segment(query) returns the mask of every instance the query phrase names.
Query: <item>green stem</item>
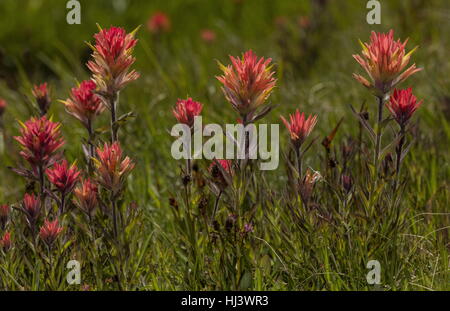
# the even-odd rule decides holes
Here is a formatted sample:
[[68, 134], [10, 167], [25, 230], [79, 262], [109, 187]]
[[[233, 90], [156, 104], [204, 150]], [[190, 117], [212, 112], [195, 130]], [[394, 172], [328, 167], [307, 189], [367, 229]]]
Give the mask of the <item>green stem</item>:
[[375, 176], [375, 180], [378, 180], [378, 173], [379, 159], [381, 147], [382, 131], [381, 127], [382, 127], [383, 116], [383, 112], [384, 96], [379, 96], [377, 97], [378, 109], [378, 115], [376, 131], [376, 144], [374, 154]]
[[403, 127], [400, 130], [399, 134], [401, 138], [400, 139], [399, 143], [396, 149], [396, 154], [397, 152], [396, 159], [396, 177], [394, 183], [394, 190], [397, 190], [397, 187], [399, 182], [401, 166], [401, 161], [402, 151], [405, 140], [405, 131]]
[[118, 128], [116, 123], [117, 121], [117, 108], [119, 100], [119, 93], [117, 92], [112, 96], [110, 100], [111, 120], [111, 125], [110, 123], [111, 129], [111, 141], [113, 142], [118, 141]]

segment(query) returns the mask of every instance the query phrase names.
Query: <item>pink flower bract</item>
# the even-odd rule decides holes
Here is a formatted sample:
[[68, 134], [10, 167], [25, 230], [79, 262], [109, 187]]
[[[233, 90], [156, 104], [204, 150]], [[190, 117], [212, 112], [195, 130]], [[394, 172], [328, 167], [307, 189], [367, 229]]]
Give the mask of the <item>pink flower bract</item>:
[[123, 28], [116, 27], [112, 27], [108, 29], [101, 29], [94, 37], [96, 41], [94, 46], [91, 46], [93, 50], [93, 60], [87, 63], [88, 67], [93, 74], [93, 79], [97, 86], [98, 93], [105, 97], [110, 96], [121, 89], [130, 82], [136, 80], [140, 75], [134, 70], [129, 71], [130, 66], [136, 61], [132, 54], [133, 50], [137, 42], [134, 36], [135, 31], [131, 33], [127, 34]]
[[24, 123], [21, 123], [22, 126], [21, 131], [21, 136], [13, 137], [21, 144], [22, 150], [20, 153], [22, 157], [28, 161], [33, 167], [38, 166], [45, 167], [50, 161], [54, 155], [54, 154], [60, 147], [64, 145], [64, 141], [61, 137], [60, 130], [59, 131], [60, 124], [50, 121], [44, 116], [40, 118], [32, 118]]
[[91, 80], [87, 80], [82, 82], [77, 88], [72, 88], [70, 98], [63, 102], [66, 108], [67, 112], [73, 116], [77, 119], [87, 128], [91, 125], [92, 120], [102, 112], [105, 108], [105, 107], [98, 96], [94, 94], [96, 87], [95, 82]]
[[281, 115], [281, 119], [290, 133], [290, 137], [292, 142], [294, 146], [299, 147], [309, 135], [317, 122], [317, 116], [310, 115], [305, 120], [305, 113], [302, 113], [297, 109], [294, 114], [289, 115], [289, 122], [283, 117]]
[[413, 114], [422, 103], [424, 101], [417, 102], [417, 98], [413, 95], [411, 87], [407, 89], [401, 90], [395, 89], [388, 102], [386, 102], [386, 106], [389, 110], [394, 118], [402, 128], [405, 126]]
[[201, 112], [203, 107], [201, 103], [192, 100], [192, 98], [188, 98], [187, 100], [183, 100], [179, 99], [176, 104], [176, 107], [172, 110], [175, 117], [179, 122], [187, 125], [190, 127], [192, 127], [194, 123], [194, 117], [199, 116]]
[[241, 59], [230, 55], [231, 65], [226, 66], [219, 64], [224, 75], [216, 77], [222, 84], [222, 90], [226, 98], [244, 119], [249, 114], [251, 114], [266, 101], [275, 86], [276, 80], [273, 76], [274, 72], [271, 69], [271, 59], [258, 58], [253, 51], [249, 50], [243, 54]]
[[96, 173], [98, 182], [104, 187], [114, 193], [118, 193], [121, 189], [125, 179], [134, 167], [135, 165], [129, 157], [122, 158], [122, 150], [118, 141], [111, 144], [104, 143], [103, 149], [97, 148], [98, 159], [93, 158], [97, 169]]
[[40, 237], [49, 247], [53, 245], [53, 244], [60, 234], [61, 233], [63, 229], [59, 224], [57, 218], [53, 221], [45, 220], [43, 225], [40, 229], [39, 235]]
[[98, 191], [98, 186], [89, 179], [85, 179], [79, 186], [75, 188], [74, 192], [75, 196], [75, 204], [82, 210], [89, 215], [90, 215], [97, 205], [98, 199], [97, 200]]
[[80, 173], [77, 168], [75, 164], [73, 164], [69, 167], [67, 162], [68, 161], [64, 160], [60, 163], [55, 163], [53, 167], [46, 170], [46, 174], [49, 180], [58, 190], [60, 192], [65, 195], [71, 192], [75, 186], [78, 181]]
[[353, 55], [354, 59], [363, 67], [369, 76], [369, 80], [358, 74], [353, 74], [354, 78], [368, 88], [373, 90], [377, 96], [382, 96], [388, 93], [398, 84], [406, 79], [413, 74], [422, 69], [416, 67], [415, 63], [404, 71], [410, 60], [411, 54], [415, 51], [417, 47], [412, 50], [408, 53], [405, 52], [405, 47], [409, 39], [402, 43], [400, 40], [394, 41], [394, 31], [391, 30], [387, 33], [378, 33], [372, 32], [369, 44], [360, 42], [363, 49], [361, 55]]

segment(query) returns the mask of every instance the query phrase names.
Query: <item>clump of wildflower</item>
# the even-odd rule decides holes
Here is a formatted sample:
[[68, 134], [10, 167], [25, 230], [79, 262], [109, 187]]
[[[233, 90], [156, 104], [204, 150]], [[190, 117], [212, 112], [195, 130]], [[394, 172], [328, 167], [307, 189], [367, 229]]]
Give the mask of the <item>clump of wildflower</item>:
[[22, 157], [30, 163], [34, 167], [46, 167], [54, 158], [55, 152], [64, 144], [64, 140], [61, 138], [60, 127], [60, 123], [53, 122], [49, 120], [44, 116], [40, 118], [32, 118], [24, 123], [20, 123], [22, 127], [21, 130], [21, 136], [13, 137], [21, 144], [22, 150], [20, 153]]
[[7, 224], [10, 212], [10, 208], [8, 204], [7, 206], [6, 204], [4, 205], [0, 205], [0, 227], [1, 229], [5, 229], [6, 225]]
[[111, 144], [104, 143], [103, 149], [99, 148], [96, 149], [98, 159], [93, 159], [97, 170], [96, 169], [97, 180], [102, 186], [116, 194], [121, 190], [126, 178], [135, 165], [128, 156], [124, 158], [122, 156], [122, 151], [119, 142], [115, 142]]
[[289, 115], [289, 121], [284, 118], [281, 115], [281, 119], [290, 133], [290, 138], [293, 145], [297, 148], [299, 148], [305, 140], [310, 134], [317, 122], [317, 115], [311, 115], [305, 118], [305, 113], [302, 113], [297, 109], [294, 114]]
[[408, 39], [403, 42], [394, 40], [394, 31], [390, 30], [387, 34], [372, 32], [369, 44], [360, 42], [363, 49], [361, 55], [353, 55], [354, 59], [363, 67], [369, 76], [369, 80], [358, 74], [353, 74], [354, 78], [366, 87], [372, 90], [376, 96], [382, 97], [387, 94], [398, 84], [405, 80], [413, 74], [422, 69], [416, 67], [415, 63], [405, 70], [404, 70], [409, 63], [411, 55], [417, 48], [415, 48], [408, 53], [406, 53], [405, 49]]
[[64, 196], [72, 192], [79, 178], [80, 172], [77, 168], [76, 164], [74, 162], [69, 168], [67, 160], [64, 160], [60, 163], [55, 163], [53, 167], [46, 170], [46, 174], [49, 180], [57, 189]]
[[192, 98], [187, 98], [189, 99], [183, 100], [179, 99], [176, 104], [175, 108], [173, 110], [173, 114], [178, 121], [191, 127], [194, 125], [194, 118], [200, 115], [203, 107], [203, 105], [199, 102], [192, 100]]
[[36, 102], [40, 111], [41, 115], [42, 116], [46, 114], [50, 106], [51, 100], [49, 95], [49, 91], [47, 85], [47, 83], [45, 83], [38, 85], [34, 85], [33, 90], [32, 88], [32, 93], [36, 100]]
[[[244, 124], [251, 122], [256, 118], [263, 117], [262, 113], [256, 116], [254, 115], [257, 109], [262, 106], [270, 95], [275, 86], [276, 80], [273, 76], [274, 72], [272, 70], [271, 59], [258, 58], [253, 51], [249, 50], [243, 54], [241, 59], [230, 56], [232, 65], [225, 66], [219, 63], [223, 75], [216, 77], [222, 84], [222, 90], [227, 100], [231, 103], [233, 107], [242, 117]], [[269, 111], [263, 111], [266, 113]]]
[[63, 227], [59, 226], [58, 220], [56, 218], [54, 221], [50, 221], [46, 219], [44, 222], [44, 224], [40, 229], [39, 235], [40, 237], [49, 248], [51, 248], [58, 237], [61, 233], [63, 229]]
[[88, 178], [82, 182], [79, 186], [75, 188], [74, 192], [75, 196], [75, 205], [83, 211], [90, 216], [97, 205], [98, 200], [97, 197], [98, 193], [98, 189], [97, 185]]
[[65, 101], [62, 101], [66, 108], [67, 112], [73, 116], [77, 119], [89, 130], [91, 130], [92, 122], [94, 118], [104, 111], [105, 107], [98, 96], [95, 93], [96, 86], [95, 82], [91, 80], [87, 80], [82, 82], [77, 88], [72, 88], [70, 98]]
[[395, 89], [388, 102], [386, 102], [386, 106], [389, 110], [394, 118], [400, 126], [401, 128], [405, 128], [405, 127], [413, 114], [422, 103], [423, 101], [418, 102], [416, 97], [412, 94], [412, 88], [410, 88], [401, 90]]
[[0, 248], [2, 248], [5, 253], [10, 250], [11, 246], [11, 237], [10, 232], [5, 232], [1, 239], [0, 240]]
[[171, 22], [167, 14], [161, 11], [157, 11], [150, 17], [147, 23], [147, 27], [150, 32], [154, 34], [159, 34], [170, 31], [171, 27]]
[[88, 62], [87, 66], [93, 74], [93, 79], [97, 87], [97, 93], [106, 99], [104, 104], [110, 105], [109, 100], [127, 84], [132, 81], [136, 80], [140, 75], [134, 70], [129, 71], [130, 67], [135, 61], [132, 52], [138, 40], [134, 38], [135, 30], [131, 33], [127, 34], [123, 28], [116, 27], [112, 27], [108, 29], [102, 29], [94, 36], [96, 43], [91, 47], [93, 50], [93, 60]]

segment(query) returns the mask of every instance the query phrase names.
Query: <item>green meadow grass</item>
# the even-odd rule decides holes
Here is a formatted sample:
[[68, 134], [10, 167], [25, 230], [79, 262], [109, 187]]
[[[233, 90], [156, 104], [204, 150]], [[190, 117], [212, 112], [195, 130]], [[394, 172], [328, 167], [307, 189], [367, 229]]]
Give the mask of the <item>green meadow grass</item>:
[[[142, 75], [121, 93], [119, 112], [133, 111], [136, 117], [122, 126], [120, 136], [124, 150], [137, 164], [127, 183], [127, 201], [136, 203], [139, 209], [139, 223], [128, 233], [130, 241], [129, 255], [123, 263], [127, 289], [154, 290], [210, 290], [231, 289], [274, 290], [368, 290], [376, 288], [366, 283], [367, 261], [375, 259], [381, 262], [381, 286], [375, 289], [394, 290], [450, 290], [449, 259], [449, 212], [450, 73], [449, 52], [450, 7], [447, 0], [382, 1], [382, 25], [367, 25], [365, 1], [330, 1], [321, 8], [316, 1], [217, 0], [155, 1], [82, 1], [82, 25], [67, 25], [64, 0], [2, 0], [0, 5], [0, 96], [9, 103], [4, 116], [5, 140], [0, 157], [0, 203], [14, 203], [22, 199], [26, 182], [6, 168], [22, 162], [17, 143], [11, 138], [19, 132], [18, 120], [26, 121], [33, 113], [31, 86], [48, 80], [53, 101], [49, 114], [63, 124], [61, 129], [66, 140], [65, 153], [68, 160], [83, 159], [79, 141], [85, 131], [56, 100], [67, 98], [71, 87], [90, 76], [85, 65], [90, 53], [85, 41], [91, 41], [99, 23], [102, 27], [120, 26], [129, 31], [142, 24], [137, 36], [139, 41], [135, 49], [136, 63], [132, 66]], [[171, 110], [178, 98], [192, 97], [204, 104], [203, 123], [235, 123], [237, 116], [223, 96], [215, 76], [220, 74], [217, 62], [228, 63], [228, 57], [252, 49], [260, 56], [271, 57], [276, 65], [277, 86], [269, 100], [277, 106], [262, 122], [281, 124], [279, 116], [299, 110], [318, 115], [318, 123], [312, 135], [319, 137], [306, 156], [305, 165], [323, 173], [325, 151], [320, 143], [343, 117], [343, 122], [331, 147], [339, 155], [341, 143], [359, 135], [359, 126], [349, 107], [366, 104], [372, 122], [376, 111], [374, 98], [352, 78], [352, 73], [362, 71], [351, 56], [361, 51], [357, 40], [368, 41], [371, 30], [386, 31], [392, 28], [396, 31], [395, 37], [410, 38], [407, 49], [420, 45], [411, 59], [423, 70], [407, 80], [401, 87], [412, 86], [416, 96], [424, 102], [414, 117], [418, 124], [414, 144], [405, 160], [403, 171], [406, 186], [395, 204], [387, 206], [384, 214], [362, 221], [346, 216], [331, 225], [316, 217], [316, 212], [294, 218], [286, 200], [286, 164], [281, 155], [278, 170], [259, 173], [263, 193], [251, 193], [259, 199], [255, 230], [242, 246], [246, 261], [241, 270], [227, 255], [234, 246], [226, 243], [211, 245], [204, 233], [198, 234], [195, 244], [195, 257], [187, 245], [185, 233], [176, 220], [168, 198], [179, 197], [182, 190], [179, 167], [184, 164], [173, 159], [169, 151], [173, 140], [169, 133], [175, 121]], [[71, 241], [76, 245], [55, 264], [55, 273], [49, 282], [44, 265], [16, 259], [24, 255], [14, 251], [10, 258], [0, 258], [0, 289], [80, 289], [80, 285], [68, 285], [65, 281], [65, 262], [73, 258], [83, 260], [83, 247], [90, 247], [85, 241]], [[82, 284], [95, 289], [116, 289], [111, 270], [99, 257], [98, 267], [104, 279], [95, 280], [92, 268], [83, 262]], [[322, 182], [316, 187], [314, 197], [324, 214], [338, 215], [342, 207], [327, 183]], [[151, 35], [144, 24], [156, 9], [168, 13], [172, 23], [171, 31], [157, 36]], [[309, 16], [316, 29], [308, 34], [299, 27], [297, 21], [300, 16]], [[199, 32], [206, 28], [215, 30], [217, 37], [214, 43], [204, 43]], [[282, 124], [280, 130], [282, 150], [287, 148], [288, 135]], [[348, 206], [352, 215], [362, 208], [360, 199]], [[96, 125], [107, 130], [108, 119], [106, 113]], [[202, 169], [210, 164], [205, 160], [198, 162]], [[284, 16], [284, 24], [274, 21]], [[226, 218], [226, 212], [222, 206], [221, 217]], [[388, 130], [384, 143], [392, 136]], [[363, 185], [365, 176], [357, 176]]]

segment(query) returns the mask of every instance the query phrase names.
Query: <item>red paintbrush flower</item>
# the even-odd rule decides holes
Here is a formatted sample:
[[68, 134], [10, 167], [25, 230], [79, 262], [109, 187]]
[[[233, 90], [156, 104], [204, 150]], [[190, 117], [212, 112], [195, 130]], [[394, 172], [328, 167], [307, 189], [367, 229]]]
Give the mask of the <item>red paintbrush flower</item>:
[[216, 39], [216, 34], [213, 30], [207, 29], [203, 29], [201, 32], [201, 38], [204, 42], [209, 43], [211, 43], [215, 41]]
[[41, 113], [41, 115], [45, 115], [47, 112], [50, 106], [50, 99], [49, 92], [47, 87], [47, 83], [45, 83], [38, 85], [34, 85], [33, 90], [32, 88], [32, 93], [36, 100], [38, 106]]
[[369, 81], [360, 75], [353, 74], [354, 78], [368, 88], [373, 90], [377, 96], [383, 96], [388, 93], [398, 84], [406, 79], [413, 74], [421, 70], [414, 64], [404, 71], [410, 60], [411, 55], [417, 48], [417, 47], [406, 54], [405, 49], [408, 39], [403, 44], [400, 40], [394, 41], [394, 31], [390, 30], [388, 34], [382, 33], [378, 33], [372, 32], [369, 44], [360, 42], [363, 49], [362, 56], [358, 55], [352, 55], [355, 59], [365, 70], [369, 76]]
[[121, 89], [130, 82], [136, 80], [140, 75], [134, 70], [129, 71], [130, 66], [136, 61], [132, 54], [133, 50], [137, 42], [134, 36], [137, 29], [131, 33], [127, 34], [124, 29], [117, 27], [112, 27], [108, 29], [100, 29], [99, 33], [93, 35], [96, 41], [95, 45], [90, 47], [93, 49], [93, 61], [88, 61], [87, 66], [93, 74], [93, 79], [97, 86], [97, 92], [104, 97], [110, 97]]
[[80, 121], [85, 127], [89, 129], [94, 118], [104, 111], [105, 107], [98, 96], [94, 92], [96, 88], [95, 82], [91, 80], [87, 80], [82, 82], [77, 88], [72, 88], [70, 98], [65, 101], [62, 101], [66, 108], [66, 111]]
[[64, 227], [60, 227], [57, 218], [53, 221], [45, 220], [43, 225], [40, 229], [39, 235], [42, 240], [47, 244], [47, 246], [51, 247], [62, 231]]
[[10, 211], [10, 207], [9, 206], [5, 204], [6, 205], [0, 205], [0, 228], [2, 228], [4, 229], [8, 220], [9, 215]]
[[115, 142], [111, 144], [105, 143], [103, 149], [97, 148], [98, 159], [94, 158], [94, 162], [97, 169], [96, 173], [97, 177], [97, 180], [102, 186], [116, 194], [120, 191], [125, 180], [128, 175], [134, 167], [135, 165], [128, 156], [122, 159], [122, 151], [119, 142]]
[[40, 207], [40, 202], [38, 198], [35, 195], [26, 193], [23, 200], [22, 205], [22, 210], [25, 214], [29, 225], [33, 228], [39, 216], [41, 208]]
[[412, 92], [412, 88], [411, 88], [401, 90], [395, 89], [388, 102], [386, 102], [386, 106], [389, 110], [399, 125], [404, 128], [413, 114], [422, 103], [424, 101], [417, 102], [416, 98]]
[[75, 196], [75, 205], [83, 211], [90, 216], [97, 205], [98, 198], [97, 200], [98, 189], [97, 185], [89, 179], [85, 179], [79, 186], [75, 188], [74, 192]]
[[187, 125], [190, 127], [192, 127], [194, 123], [194, 117], [199, 116], [201, 112], [203, 107], [201, 103], [192, 100], [192, 98], [188, 98], [187, 100], [183, 100], [179, 99], [176, 104], [176, 107], [172, 110], [175, 117], [179, 122]]
[[0, 98], [0, 118], [3, 115], [5, 110], [7, 106], [7, 102], [3, 99]]
[[32, 118], [24, 123], [20, 123], [22, 127], [21, 130], [21, 136], [14, 137], [22, 146], [21, 156], [29, 162], [32, 166], [45, 167], [49, 164], [53, 157], [55, 152], [62, 146], [64, 145], [64, 142], [59, 131], [60, 123], [53, 122], [49, 120], [44, 116], [40, 118]]
[[5, 232], [3, 236], [0, 240], [0, 248], [2, 248], [4, 252], [7, 252], [11, 247], [11, 241], [10, 232]]
[[276, 80], [273, 76], [275, 72], [271, 71], [272, 66], [270, 65], [271, 59], [259, 58], [250, 50], [243, 54], [242, 60], [236, 57], [230, 56], [232, 65], [225, 66], [219, 63], [220, 68], [224, 73], [216, 78], [223, 84], [222, 90], [226, 98], [239, 113], [245, 121], [255, 112], [257, 108], [264, 104], [266, 100], [270, 95], [275, 86]]
[[305, 114], [301, 112], [297, 109], [295, 113], [290, 115], [290, 122], [285, 119], [285, 118], [281, 116], [283, 122], [288, 130], [290, 134], [291, 141], [294, 145], [294, 146], [298, 148], [310, 134], [317, 122], [317, 116], [310, 115], [305, 120]]
[[147, 27], [149, 31], [155, 34], [158, 34], [170, 31], [171, 26], [171, 22], [168, 16], [164, 12], [158, 11], [157, 11], [150, 17], [147, 23]]
[[80, 173], [77, 168], [74, 162], [69, 168], [67, 162], [68, 161], [64, 160], [60, 163], [55, 163], [53, 167], [46, 170], [46, 174], [49, 180], [58, 190], [62, 195], [66, 195], [72, 191], [78, 181]]

